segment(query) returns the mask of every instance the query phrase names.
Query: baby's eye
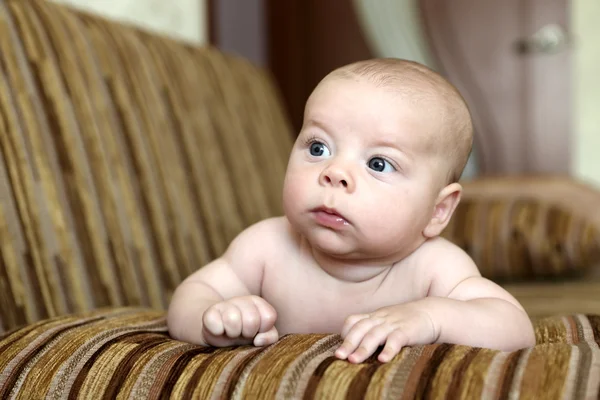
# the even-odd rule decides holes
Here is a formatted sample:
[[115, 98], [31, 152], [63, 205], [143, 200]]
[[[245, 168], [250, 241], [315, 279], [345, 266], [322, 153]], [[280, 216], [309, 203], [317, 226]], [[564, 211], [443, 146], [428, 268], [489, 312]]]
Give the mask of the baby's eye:
[[393, 165], [392, 165], [386, 160], [380, 157], [373, 157], [373, 158], [369, 160], [368, 165], [369, 168], [375, 171], [380, 172], [392, 172], [396, 170]]
[[332, 154], [330, 152], [326, 145], [320, 142], [314, 142], [309, 145], [309, 150], [311, 155], [317, 157], [328, 156]]

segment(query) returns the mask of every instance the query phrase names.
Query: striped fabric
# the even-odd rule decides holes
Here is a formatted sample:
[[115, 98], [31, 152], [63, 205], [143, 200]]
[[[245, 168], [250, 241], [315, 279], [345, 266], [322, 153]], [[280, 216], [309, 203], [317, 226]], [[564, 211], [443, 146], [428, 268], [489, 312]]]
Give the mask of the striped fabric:
[[175, 287], [184, 277], [222, 253], [234, 236], [251, 223], [281, 213], [280, 197], [287, 160], [293, 137], [269, 77], [246, 61], [224, 55], [212, 49], [199, 49], [81, 14], [47, 1], [0, 0], [0, 332], [44, 318], [110, 306], [145, 306], [164, 310]]
[[[357, 366], [331, 357], [340, 340], [336, 335], [288, 335], [270, 347], [205, 348], [174, 341], [168, 336], [163, 312], [175, 287], [184, 277], [218, 255], [244, 226], [281, 212], [281, 186], [293, 136], [269, 76], [247, 62], [209, 48], [199, 49], [76, 12], [44, 0], [0, 0], [0, 398], [39, 399], [83, 398], [215, 398], [330, 398], [597, 398], [600, 371], [598, 303], [587, 302], [600, 288], [586, 281], [587, 292], [573, 284], [561, 311], [576, 310], [585, 304], [591, 312], [536, 321], [537, 347], [512, 353], [449, 345], [432, 345], [404, 349], [392, 363], [381, 365], [372, 358]], [[524, 298], [532, 293], [547, 305], [560, 290], [552, 288], [543, 293], [512, 287]], [[529, 313], [540, 306], [527, 303]]]
[[471, 256], [479, 268], [483, 276], [498, 281], [520, 280], [541, 277], [561, 277], [572, 276], [594, 266], [600, 265], [600, 226], [584, 216], [580, 216], [568, 209], [554, 204], [543, 198], [535, 198], [516, 194], [510, 198], [490, 197], [473, 198], [469, 196], [468, 184], [465, 189], [465, 197], [459, 204], [450, 222], [441, 235], [462, 248]]
[[341, 342], [338, 335], [288, 335], [269, 347], [206, 348], [173, 341], [167, 336], [164, 315], [158, 312], [123, 308], [110, 311], [99, 310], [80, 316], [63, 317], [41, 322], [11, 333], [0, 341], [0, 398], [49, 399], [71, 398], [94, 399], [106, 398], [155, 399], [161, 398], [230, 399], [404, 399], [424, 398], [439, 399], [595, 399], [599, 397], [600, 374], [600, 317], [581, 315], [547, 318], [535, 322], [537, 344], [534, 348], [513, 352], [503, 352], [462, 346], [441, 344], [405, 348], [391, 363], [381, 364], [372, 357], [364, 363], [355, 365], [337, 359], [332, 355]]

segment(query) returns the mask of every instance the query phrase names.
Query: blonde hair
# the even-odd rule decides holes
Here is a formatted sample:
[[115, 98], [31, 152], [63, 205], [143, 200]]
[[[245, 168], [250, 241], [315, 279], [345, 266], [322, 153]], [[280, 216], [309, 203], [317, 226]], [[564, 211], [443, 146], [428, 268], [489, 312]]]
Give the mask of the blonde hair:
[[435, 141], [438, 151], [442, 151], [450, 163], [448, 170], [447, 182], [450, 183], [458, 181], [465, 167], [472, 148], [473, 136], [473, 129], [471, 117], [467, 104], [457, 89], [438, 73], [423, 65], [412, 61], [393, 58], [380, 58], [361, 61], [342, 67], [332, 72], [329, 76], [339, 76], [349, 78], [363, 77], [376, 86], [398, 91], [415, 101], [435, 102], [441, 105], [443, 129], [435, 137]]

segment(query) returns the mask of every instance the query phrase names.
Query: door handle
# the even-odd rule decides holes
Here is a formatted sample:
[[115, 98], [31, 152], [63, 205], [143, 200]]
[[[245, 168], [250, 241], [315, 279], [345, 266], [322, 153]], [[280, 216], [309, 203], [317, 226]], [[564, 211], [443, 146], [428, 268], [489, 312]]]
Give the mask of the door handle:
[[559, 24], [548, 24], [539, 29], [537, 32], [526, 38], [518, 40], [516, 44], [517, 51], [522, 54], [553, 54], [562, 51], [569, 43], [569, 37], [566, 31]]

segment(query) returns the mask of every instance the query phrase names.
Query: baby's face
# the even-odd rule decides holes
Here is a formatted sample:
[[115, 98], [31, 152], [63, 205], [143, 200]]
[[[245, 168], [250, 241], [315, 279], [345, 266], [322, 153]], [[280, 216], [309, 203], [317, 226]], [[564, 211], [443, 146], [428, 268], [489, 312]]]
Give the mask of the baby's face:
[[343, 258], [372, 260], [376, 262], [400, 260], [414, 250], [424, 239], [422, 232], [431, 219], [438, 194], [442, 187], [443, 163], [432, 139], [440, 130], [439, 113], [422, 107], [397, 93], [377, 87], [363, 78], [328, 78], [317, 87], [307, 103], [303, 127], [291, 153], [284, 188], [284, 208], [289, 221], [319, 250]]

